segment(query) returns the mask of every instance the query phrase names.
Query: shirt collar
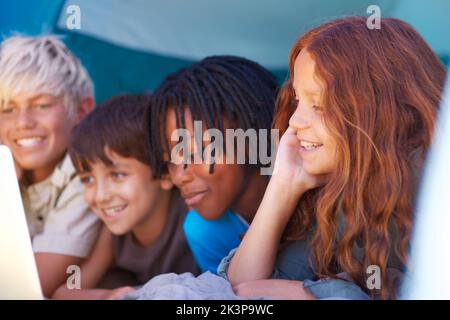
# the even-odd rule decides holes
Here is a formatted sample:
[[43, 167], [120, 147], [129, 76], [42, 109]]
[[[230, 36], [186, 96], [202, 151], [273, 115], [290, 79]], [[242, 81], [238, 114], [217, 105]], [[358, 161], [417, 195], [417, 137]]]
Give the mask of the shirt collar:
[[64, 158], [55, 169], [51, 176], [51, 181], [52, 185], [59, 189], [61, 189], [69, 183], [73, 178], [76, 174], [76, 172], [72, 162], [69, 155], [67, 153]]

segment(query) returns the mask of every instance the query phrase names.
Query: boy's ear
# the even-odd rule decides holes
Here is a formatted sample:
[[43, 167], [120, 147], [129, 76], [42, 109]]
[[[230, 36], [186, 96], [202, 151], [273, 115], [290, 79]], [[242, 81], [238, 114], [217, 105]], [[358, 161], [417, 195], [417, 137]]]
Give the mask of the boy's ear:
[[168, 191], [172, 189], [173, 188], [173, 184], [168, 174], [163, 174], [161, 177], [160, 182], [161, 188], [164, 190]]
[[93, 97], [86, 97], [81, 101], [77, 111], [79, 111], [77, 113], [78, 121], [79, 121], [94, 109], [95, 102], [94, 101]]

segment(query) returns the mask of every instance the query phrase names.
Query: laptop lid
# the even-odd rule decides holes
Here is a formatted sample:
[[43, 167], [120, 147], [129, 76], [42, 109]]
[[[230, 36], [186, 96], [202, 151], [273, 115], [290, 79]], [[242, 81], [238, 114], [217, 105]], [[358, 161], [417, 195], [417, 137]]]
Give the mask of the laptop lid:
[[15, 172], [14, 162], [10, 150], [5, 146], [0, 144], [0, 299], [42, 299], [43, 297], [33, 252], [20, 192]]

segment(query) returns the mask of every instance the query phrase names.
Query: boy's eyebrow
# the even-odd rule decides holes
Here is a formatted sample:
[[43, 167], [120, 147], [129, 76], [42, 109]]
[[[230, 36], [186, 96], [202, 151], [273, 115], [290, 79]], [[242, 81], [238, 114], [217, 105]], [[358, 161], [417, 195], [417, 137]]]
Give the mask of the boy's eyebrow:
[[49, 94], [38, 94], [36, 95], [31, 97], [30, 100], [33, 101], [41, 99], [52, 99], [55, 98], [51, 95]]
[[[49, 94], [37, 94], [28, 98], [27, 97], [27, 101], [35, 102], [36, 100], [43, 99], [53, 99], [53, 96]], [[18, 100], [14, 99], [16, 98], [12, 98], [7, 101], [8, 103], [8, 105], [17, 105]], [[1, 104], [2, 108], [4, 106], [6, 106], [5, 100], [3, 100]]]
[[82, 175], [91, 173], [91, 171], [89, 170], [81, 170], [83, 171], [76, 170], [76, 174], [78, 175]]
[[128, 166], [119, 162], [120, 163], [111, 161], [112, 163], [113, 164], [109, 165], [109, 167], [118, 168], [127, 168]]

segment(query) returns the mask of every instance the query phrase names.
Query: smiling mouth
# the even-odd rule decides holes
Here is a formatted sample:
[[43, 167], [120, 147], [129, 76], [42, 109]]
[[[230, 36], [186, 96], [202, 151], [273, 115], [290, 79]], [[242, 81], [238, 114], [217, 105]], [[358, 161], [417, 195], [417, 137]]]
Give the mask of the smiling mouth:
[[190, 207], [194, 206], [195, 205], [201, 201], [204, 197], [206, 195], [207, 191], [204, 191], [200, 192], [195, 192], [186, 194], [182, 194], [182, 196], [185, 200], [186, 204]]
[[14, 140], [16, 144], [20, 147], [24, 148], [28, 148], [33, 147], [41, 143], [45, 138], [40, 136], [35, 136], [37, 137], [33, 137], [18, 139]]
[[120, 214], [126, 209], [127, 205], [123, 205], [119, 206], [116, 206], [103, 209], [101, 209], [102, 213], [107, 217], [110, 218], [114, 218], [116, 217]]
[[323, 146], [323, 144], [310, 142], [305, 140], [301, 140], [300, 142], [300, 146], [301, 150], [310, 151], [314, 151], [318, 149]]

